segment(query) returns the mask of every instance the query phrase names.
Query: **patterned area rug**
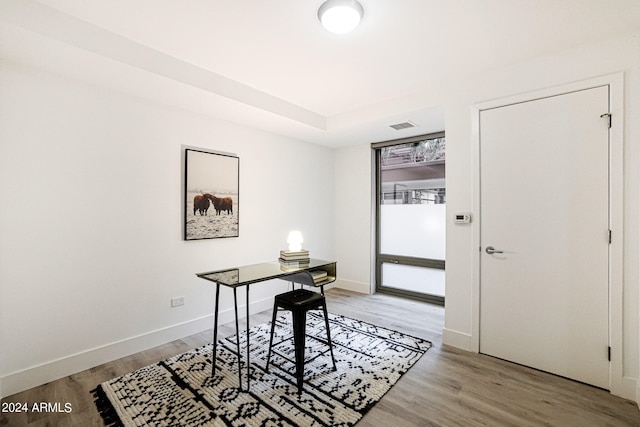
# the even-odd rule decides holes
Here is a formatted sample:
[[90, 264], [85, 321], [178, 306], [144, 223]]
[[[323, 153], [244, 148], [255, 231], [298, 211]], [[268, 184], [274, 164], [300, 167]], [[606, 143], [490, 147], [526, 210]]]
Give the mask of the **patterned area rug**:
[[[431, 346], [430, 342], [368, 323], [342, 316], [330, 314], [330, 326], [337, 371], [333, 371], [329, 352], [306, 364], [304, 391], [298, 394], [294, 376], [295, 365], [290, 361], [272, 352], [269, 374], [264, 370], [269, 341], [270, 322], [250, 328], [251, 356], [251, 391], [239, 391], [238, 385], [235, 335], [219, 341], [216, 377], [211, 377], [212, 344], [182, 354], [103, 383], [94, 390], [97, 406], [107, 426], [351, 426], [361, 419]], [[326, 338], [322, 312], [309, 312], [307, 320], [307, 334]], [[292, 330], [290, 315], [284, 313], [277, 321], [275, 343], [289, 336]], [[326, 349], [326, 345], [307, 338], [306, 358], [310, 358]], [[289, 339], [273, 349], [284, 355], [293, 355], [293, 343]], [[246, 356], [246, 333], [241, 333], [241, 353]], [[246, 363], [243, 363], [243, 389], [246, 389]]]

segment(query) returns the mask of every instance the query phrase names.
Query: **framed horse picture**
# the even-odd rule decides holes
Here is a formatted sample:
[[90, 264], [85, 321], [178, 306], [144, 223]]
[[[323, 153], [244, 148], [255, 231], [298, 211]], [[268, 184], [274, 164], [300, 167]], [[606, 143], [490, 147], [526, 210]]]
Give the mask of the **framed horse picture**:
[[185, 173], [184, 188], [184, 240], [195, 240], [234, 237], [239, 237], [239, 157], [232, 155], [197, 149], [186, 148], [184, 154], [184, 169]]

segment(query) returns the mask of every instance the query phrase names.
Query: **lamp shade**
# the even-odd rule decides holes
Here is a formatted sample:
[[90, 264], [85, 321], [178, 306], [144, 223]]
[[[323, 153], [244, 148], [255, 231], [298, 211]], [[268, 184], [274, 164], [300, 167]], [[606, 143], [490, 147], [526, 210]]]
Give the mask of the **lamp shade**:
[[287, 240], [288, 245], [289, 243], [289, 250], [292, 251], [300, 251], [302, 248], [303, 237], [300, 231], [290, 231]]
[[344, 34], [353, 30], [359, 23], [362, 18], [364, 11], [362, 6], [357, 0], [326, 0], [320, 7], [318, 11], [318, 17], [323, 26], [329, 31], [336, 34]]

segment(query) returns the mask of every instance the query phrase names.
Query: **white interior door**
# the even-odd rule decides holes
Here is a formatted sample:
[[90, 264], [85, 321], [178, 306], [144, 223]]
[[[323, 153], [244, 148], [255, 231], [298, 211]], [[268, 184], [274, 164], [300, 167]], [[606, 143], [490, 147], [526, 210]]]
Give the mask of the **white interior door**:
[[[604, 388], [609, 389], [608, 333], [609, 259], [609, 132], [607, 119], [600, 116], [609, 111], [608, 85], [482, 111], [480, 112], [480, 207], [481, 211], [480, 302], [480, 352]], [[486, 253], [490, 246], [503, 253]]]

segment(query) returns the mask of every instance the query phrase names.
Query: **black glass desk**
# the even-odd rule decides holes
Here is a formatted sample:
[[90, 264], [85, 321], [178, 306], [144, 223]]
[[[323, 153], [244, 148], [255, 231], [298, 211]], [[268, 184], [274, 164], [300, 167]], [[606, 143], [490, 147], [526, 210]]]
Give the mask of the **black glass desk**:
[[212, 375], [215, 375], [216, 367], [219, 304], [220, 286], [222, 285], [233, 289], [235, 318], [239, 389], [242, 390], [241, 355], [239, 337], [239, 326], [237, 296], [237, 288], [246, 286], [246, 296], [247, 372], [247, 391], [249, 390], [250, 381], [249, 306], [249, 285], [274, 279], [280, 279], [301, 282], [297, 280], [300, 272], [311, 272], [319, 270], [327, 272], [327, 277], [313, 285], [320, 288], [324, 294], [324, 286], [336, 280], [336, 262], [311, 259], [309, 263], [298, 268], [282, 267], [278, 262], [254, 264], [222, 270], [213, 271], [195, 274], [200, 278], [214, 282], [216, 286], [212, 367]]

